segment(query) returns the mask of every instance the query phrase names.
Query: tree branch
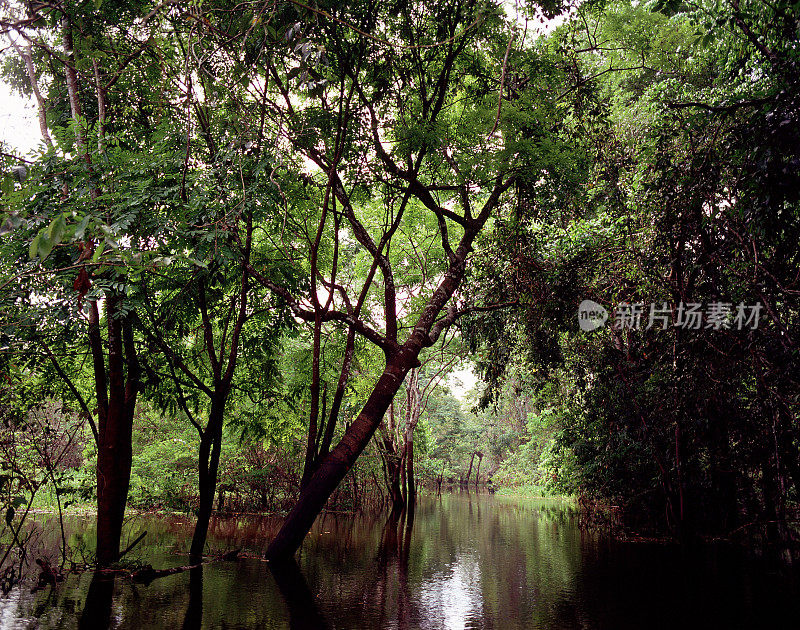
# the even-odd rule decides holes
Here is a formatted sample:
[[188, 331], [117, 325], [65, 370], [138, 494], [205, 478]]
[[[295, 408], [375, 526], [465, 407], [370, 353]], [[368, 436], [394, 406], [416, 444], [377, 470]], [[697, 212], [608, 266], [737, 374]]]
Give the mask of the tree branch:
[[93, 416], [85, 400], [76, 387], [73, 382], [61, 367], [47, 344], [43, 340], [38, 340], [39, 345], [43, 348], [59, 376], [66, 384], [77, 400], [88, 421], [94, 437], [95, 443], [99, 445], [99, 439], [98, 430], [93, 418]]

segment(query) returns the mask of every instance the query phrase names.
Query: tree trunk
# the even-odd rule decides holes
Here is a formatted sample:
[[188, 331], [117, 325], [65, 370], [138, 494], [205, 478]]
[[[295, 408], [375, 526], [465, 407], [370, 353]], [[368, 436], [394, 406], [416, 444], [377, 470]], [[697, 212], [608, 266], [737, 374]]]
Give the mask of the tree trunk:
[[126, 424], [121, 411], [112, 405], [109, 410], [106, 429], [101, 436], [101, 444], [97, 456], [98, 502], [97, 527], [97, 546], [96, 553], [98, 565], [105, 566], [117, 561], [119, 556], [123, 522], [129, 488], [131, 464], [131, 444], [130, 440], [131, 428]]
[[388, 498], [390, 499], [393, 507], [402, 507], [404, 504], [404, 495], [401, 482], [401, 478], [402, 458], [397, 455], [392, 443], [387, 440], [384, 443], [384, 460], [386, 465]]
[[406, 486], [406, 503], [412, 506], [416, 497], [416, 489], [414, 475], [414, 459], [413, 440], [414, 432], [419, 420], [422, 409], [422, 399], [419, 386], [419, 370], [413, 369], [407, 387], [407, 418], [404, 433], [404, 444], [403, 448]]
[[303, 471], [300, 483], [301, 490], [307, 485], [316, 467], [317, 453], [318, 423], [319, 415], [321, 344], [321, 317], [318, 310], [315, 315], [312, 357], [312, 375], [310, 391], [311, 398], [309, 420], [309, 427]]
[[408, 498], [408, 490], [406, 476], [406, 457], [407, 453], [404, 443], [398, 462], [400, 470], [400, 486], [402, 494], [402, 502], [404, 506]]
[[471, 458], [468, 473], [466, 479], [466, 483], [465, 485], [469, 486], [469, 481], [471, 477], [471, 473], [474, 461], [475, 456], [475, 452], [473, 452]]
[[269, 560], [287, 559], [296, 552], [331, 494], [341, 481], [369, 442], [393, 399], [410, 367], [410, 359], [401, 351], [388, 364], [359, 415], [347, 430], [339, 443], [320, 464], [301, 493], [297, 503], [287, 517], [281, 529], [269, 546], [266, 555]]
[[[132, 425], [138, 389], [138, 365], [130, 322], [117, 317], [118, 297], [109, 297], [106, 302], [108, 325], [108, 387], [106, 396], [104, 367], [98, 327], [96, 302], [90, 309], [90, 343], [95, 361], [95, 370], [101, 369], [101, 374], [95, 374], [99, 407], [108, 404], [100, 413], [97, 460], [97, 488], [98, 500], [96, 557], [98, 565], [103, 566], [116, 562], [119, 557], [122, 528], [129, 489], [132, 460]], [[124, 367], [126, 357], [128, 365], [127, 383]]]
[[213, 512], [213, 504], [216, 491], [217, 475], [222, 436], [222, 430], [224, 417], [225, 395], [222, 401], [215, 399], [212, 403], [208, 424], [202, 436], [199, 451], [198, 474], [199, 504], [195, 529], [190, 549], [190, 559], [198, 559], [202, 557], [205, 546], [210, 519]]
[[[340, 442], [318, 466], [274, 539], [267, 549], [266, 556], [271, 561], [289, 558], [297, 551], [332, 493], [369, 443], [410, 369], [420, 366], [418, 357], [422, 349], [434, 345], [442, 332], [455, 322], [459, 314], [455, 305], [448, 308], [445, 316], [440, 318], [440, 314], [454, 294], [465, 274], [467, 257], [472, 250], [472, 243], [499, 202], [501, 196], [514, 182], [513, 176], [505, 181], [498, 175], [490, 195], [477, 217], [469, 219], [456, 250], [449, 253], [450, 265], [438, 286], [433, 292], [408, 338], [402, 346], [386, 350], [386, 366], [359, 415], [345, 432]], [[396, 340], [397, 322], [389, 306], [397, 306], [387, 300], [387, 339]]]
[[36, 98], [39, 124], [42, 137], [49, 149], [53, 150], [54, 146], [47, 126], [46, 111], [46, 102], [40, 90], [36, 73], [33, 63], [30, 43], [22, 47], [18, 46], [15, 41], [9, 40], [24, 62], [29, 80], [29, 84]]
[[[99, 309], [96, 301], [90, 302], [88, 336], [93, 363], [98, 419], [97, 446], [97, 536], [96, 557], [98, 565], [103, 566], [116, 562], [119, 558], [121, 534], [129, 488], [132, 459], [132, 425], [139, 385], [139, 365], [134, 345], [130, 316], [120, 317], [118, 311], [119, 295], [106, 295], [106, 315], [108, 326], [108, 372], [106, 376], [105, 356], [99, 325]], [[61, 22], [65, 78], [72, 119], [75, 125], [75, 143], [77, 151], [91, 172], [92, 162], [83, 134], [79, 83], [71, 22], [67, 13], [62, 13]], [[101, 111], [105, 108], [105, 95], [98, 92], [98, 107]], [[91, 198], [97, 198], [99, 191], [95, 186], [90, 190]], [[29, 79], [36, 92], [35, 75], [30, 75]], [[41, 111], [42, 102], [37, 94]]]
[[414, 475], [414, 462], [413, 437], [409, 441], [408, 438], [405, 447], [406, 451], [406, 458], [405, 462], [406, 466], [407, 496], [407, 503], [409, 506], [414, 504], [416, 497], [416, 487]]
[[388, 497], [391, 501], [393, 510], [401, 510], [405, 505], [405, 478], [403, 466], [403, 456], [398, 452], [394, 409], [394, 405], [390, 403], [388, 428], [381, 422], [383, 435], [382, 439], [383, 447], [380, 453], [385, 466]]

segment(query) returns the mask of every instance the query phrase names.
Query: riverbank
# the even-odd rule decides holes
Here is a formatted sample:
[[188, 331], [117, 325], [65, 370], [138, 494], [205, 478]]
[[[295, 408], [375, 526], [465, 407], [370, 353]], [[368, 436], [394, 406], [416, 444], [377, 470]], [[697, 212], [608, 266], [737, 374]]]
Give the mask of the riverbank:
[[560, 500], [577, 503], [577, 497], [574, 495], [562, 495], [549, 491], [543, 486], [530, 484], [521, 486], [496, 488], [495, 496], [522, 499], [547, 499]]

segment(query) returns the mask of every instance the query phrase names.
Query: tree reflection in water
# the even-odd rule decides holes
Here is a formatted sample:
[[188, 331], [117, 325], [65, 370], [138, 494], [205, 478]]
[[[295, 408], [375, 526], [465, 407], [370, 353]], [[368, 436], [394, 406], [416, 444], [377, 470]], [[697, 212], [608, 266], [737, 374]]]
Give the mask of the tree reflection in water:
[[203, 611], [203, 566], [201, 565], [190, 570], [189, 585], [189, 603], [187, 607], [182, 628], [184, 630], [198, 630], [202, 627]]
[[[384, 526], [377, 554], [378, 578], [375, 588], [374, 595], [378, 601], [381, 628], [391, 620], [397, 621], [397, 627], [401, 629], [409, 627], [415, 615], [413, 609], [408, 579], [410, 545], [416, 507], [412, 501], [404, 510], [392, 510]], [[395, 584], [397, 585], [396, 604], [392, 606], [390, 594]]]
[[96, 571], [93, 576], [79, 623], [80, 630], [100, 630], [110, 627], [112, 605], [115, 586], [115, 575]]
[[314, 597], [296, 561], [292, 558], [284, 562], [269, 562], [269, 569], [276, 583], [287, 608], [289, 615], [290, 626], [292, 630], [320, 630], [332, 627], [320, 610]]

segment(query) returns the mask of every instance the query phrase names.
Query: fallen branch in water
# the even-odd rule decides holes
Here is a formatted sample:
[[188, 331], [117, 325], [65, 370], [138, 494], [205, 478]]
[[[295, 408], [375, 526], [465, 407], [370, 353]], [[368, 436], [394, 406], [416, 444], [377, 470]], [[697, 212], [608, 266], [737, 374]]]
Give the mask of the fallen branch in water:
[[123, 551], [120, 553], [119, 558], [120, 560], [122, 558], [134, 548], [146, 535], [147, 531], [145, 530]]
[[238, 548], [227, 552], [218, 557], [208, 559], [202, 562], [190, 565], [157, 570], [148, 564], [130, 574], [131, 578], [136, 582], [148, 584], [156, 579], [167, 576], [201, 567], [202, 565], [220, 560], [227, 561], [237, 561], [242, 548]]
[[132, 581], [149, 584], [156, 579], [201, 567], [204, 563], [211, 562], [207, 561], [196, 564], [157, 570], [150, 565], [146, 565], [140, 569], [131, 574]]

